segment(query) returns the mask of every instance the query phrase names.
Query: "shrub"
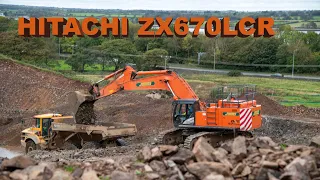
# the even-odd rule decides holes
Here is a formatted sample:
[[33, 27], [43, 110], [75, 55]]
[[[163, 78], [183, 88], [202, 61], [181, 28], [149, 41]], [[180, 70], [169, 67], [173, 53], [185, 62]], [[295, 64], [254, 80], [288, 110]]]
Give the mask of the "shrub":
[[230, 76], [235, 77], [240, 76], [243, 74], [241, 72], [236, 70], [231, 70], [233, 71], [229, 71], [227, 75]]

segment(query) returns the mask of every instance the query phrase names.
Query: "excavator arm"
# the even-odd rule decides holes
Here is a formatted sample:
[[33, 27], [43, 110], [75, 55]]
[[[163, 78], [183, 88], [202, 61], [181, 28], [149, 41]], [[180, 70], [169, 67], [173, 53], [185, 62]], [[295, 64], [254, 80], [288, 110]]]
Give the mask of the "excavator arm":
[[[118, 92], [122, 90], [132, 91], [137, 90], [163, 90], [170, 91], [173, 95], [173, 100], [184, 99], [188, 99], [199, 100], [198, 96], [195, 93], [187, 82], [182, 78], [178, 76], [175, 72], [168, 70], [146, 71], [135, 71], [131, 66], [126, 66], [126, 67], [115, 72], [105, 77], [93, 85], [90, 91], [90, 93], [94, 98], [96, 100], [110, 95]], [[99, 87], [99, 83], [109, 80], [111, 81], [108, 84], [100, 88]]]
[[[183, 100], [196, 102], [197, 101], [199, 105], [199, 109], [203, 110], [206, 108], [206, 104], [204, 102], [200, 102], [198, 97], [187, 82], [177, 74], [175, 72], [168, 70], [144, 71], [135, 71], [131, 66], [125, 66], [125, 68], [119, 70], [113, 73], [106, 76], [102, 79], [92, 85], [89, 90], [90, 94], [84, 93], [77, 91], [72, 95], [69, 101], [72, 103], [72, 107], [74, 107], [73, 115], [75, 116], [75, 122], [79, 124], [91, 124], [95, 122], [96, 118], [93, 110], [95, 101], [105, 97], [109, 96], [118, 92], [122, 90], [130, 91], [141, 90], [163, 90], [170, 91], [173, 95], [174, 100]], [[100, 84], [105, 84], [102, 82], [107, 82], [105, 86], [100, 87]]]

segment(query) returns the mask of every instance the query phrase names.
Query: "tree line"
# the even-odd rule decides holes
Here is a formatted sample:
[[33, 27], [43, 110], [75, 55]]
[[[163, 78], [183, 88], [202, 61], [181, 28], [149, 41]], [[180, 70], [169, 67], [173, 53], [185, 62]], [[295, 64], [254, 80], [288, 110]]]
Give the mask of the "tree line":
[[[96, 38], [86, 37], [59, 38], [55, 37], [46, 38], [28, 37], [19, 37], [17, 34], [17, 21], [12, 19], [0, 18], [0, 53], [10, 56], [16, 59], [43, 66], [48, 66], [56, 63], [59, 58], [59, 54], [67, 55], [66, 63], [70, 65], [74, 71], [84, 71], [86, 66], [91, 66], [96, 64], [100, 64], [104, 70], [106, 66], [112, 66], [116, 69], [120, 68], [127, 63], [135, 63], [140, 70], [152, 69], [159, 66], [163, 66], [165, 62], [179, 64], [198, 64], [199, 53], [201, 53], [200, 60], [200, 65], [207, 67], [213, 67], [215, 62], [217, 68], [225, 68], [255, 71], [291, 72], [291, 66], [293, 62], [293, 55], [295, 58], [296, 72], [303, 73], [320, 73], [320, 35], [314, 32], [310, 32], [306, 33], [295, 31], [288, 25], [281, 26], [277, 32], [276, 36], [269, 38], [256, 38], [252, 37], [242, 38], [237, 37], [233, 38], [225, 38], [219, 37], [211, 38], [201, 35], [196, 38], [189, 34], [185, 38], [175, 37], [157, 37], [141, 38], [136, 35], [137, 31], [141, 25], [131, 23], [129, 26], [129, 37], [100, 37]], [[308, 67], [301, 67], [301, 65], [308, 65]]]

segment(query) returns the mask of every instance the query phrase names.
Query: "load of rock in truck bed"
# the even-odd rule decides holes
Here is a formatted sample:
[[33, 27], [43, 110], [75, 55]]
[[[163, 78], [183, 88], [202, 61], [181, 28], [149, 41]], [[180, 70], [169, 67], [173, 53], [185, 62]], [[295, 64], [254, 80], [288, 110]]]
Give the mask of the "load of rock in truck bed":
[[[247, 138], [240, 136], [233, 140], [224, 142], [215, 149], [202, 138], [197, 141], [193, 150], [184, 149], [177, 146], [164, 145], [152, 146], [145, 146], [137, 153], [128, 158], [119, 156], [114, 159], [105, 156], [101, 157], [94, 157], [105, 149], [95, 149], [83, 151], [82, 156], [87, 155], [92, 158], [82, 159], [79, 163], [76, 159], [70, 160], [70, 156], [60, 157], [52, 162], [43, 162], [43, 160], [50, 161], [54, 153], [49, 154], [44, 152], [42, 157], [39, 152], [29, 155], [35, 159], [24, 156], [8, 159], [0, 160], [0, 179], [18, 178], [23, 179], [69, 179], [73, 178], [78, 179], [150, 179], [196, 179], [216, 180], [233, 179], [270, 179], [275, 180], [279, 179], [283, 180], [288, 179], [320, 179], [320, 149], [315, 147], [294, 145], [292, 146], [281, 145], [277, 144], [268, 137]], [[73, 151], [72, 155], [81, 154], [82, 151]]]

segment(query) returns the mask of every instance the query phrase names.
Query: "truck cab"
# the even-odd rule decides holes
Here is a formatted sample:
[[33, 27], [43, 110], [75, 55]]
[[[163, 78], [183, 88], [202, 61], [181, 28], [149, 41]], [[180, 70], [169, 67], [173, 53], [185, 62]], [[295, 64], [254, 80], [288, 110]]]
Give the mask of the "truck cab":
[[51, 124], [54, 120], [52, 120], [56, 117], [62, 117], [62, 114], [58, 114], [50, 113], [48, 114], [34, 115], [33, 120], [34, 123], [32, 127], [26, 129], [21, 132], [21, 144], [24, 148], [25, 146], [26, 153], [27, 153], [33, 150], [42, 149], [42, 148], [47, 146], [47, 143], [49, 139], [52, 135], [52, 131]]

